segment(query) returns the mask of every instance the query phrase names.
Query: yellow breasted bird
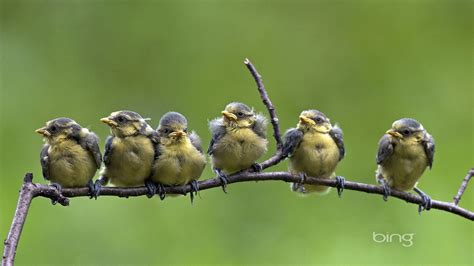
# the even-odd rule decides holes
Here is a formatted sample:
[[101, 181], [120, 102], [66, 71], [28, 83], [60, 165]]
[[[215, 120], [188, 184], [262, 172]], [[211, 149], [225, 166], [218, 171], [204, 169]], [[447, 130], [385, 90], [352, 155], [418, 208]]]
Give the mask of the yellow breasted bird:
[[153, 166], [153, 174], [150, 180], [158, 184], [158, 193], [161, 199], [165, 197], [163, 185], [182, 185], [190, 183], [193, 190], [190, 194], [192, 203], [194, 196], [193, 191], [197, 193], [198, 189], [197, 179], [201, 176], [206, 164], [206, 159], [202, 152], [201, 141], [199, 137], [194, 131], [188, 133], [188, 125], [187, 120], [182, 114], [175, 112], [167, 112], [160, 120], [159, 126], [156, 130], [159, 136], [159, 142], [157, 150], [157, 158]]
[[266, 152], [268, 143], [266, 136], [267, 120], [263, 115], [257, 114], [245, 104], [237, 102], [232, 102], [226, 106], [224, 111], [220, 112], [224, 115], [209, 122], [209, 126], [212, 136], [208, 151], [211, 158], [214, 170], [221, 180], [224, 192], [226, 192], [227, 179], [226, 175], [235, 173], [252, 167], [254, 171], [262, 171], [261, 164], [254, 163]]
[[47, 122], [45, 126], [35, 131], [44, 137], [45, 143], [40, 154], [40, 161], [44, 178], [60, 189], [61, 187], [68, 188], [89, 186], [91, 194], [91, 196], [95, 194], [92, 180], [97, 170], [101, 167], [102, 158], [98, 143], [98, 137], [86, 128], [83, 128], [73, 120], [69, 118], [57, 118]]
[[[131, 111], [118, 111], [111, 113], [111, 115], [100, 120], [109, 126], [111, 134], [106, 140], [104, 156], [104, 163], [105, 167], [101, 170], [101, 176], [96, 183], [96, 191], [99, 192], [101, 186], [107, 184], [109, 181], [116, 186], [123, 187], [133, 187], [146, 185], [145, 182], [149, 180], [152, 172], [152, 166], [156, 156], [155, 146], [158, 141], [158, 137], [156, 133], [142, 116], [135, 112]], [[149, 187], [148, 196], [151, 197], [155, 194]]]
[[342, 131], [337, 125], [332, 126], [328, 117], [318, 110], [306, 110], [301, 113], [299, 117], [299, 121], [296, 128], [291, 128], [285, 133], [283, 151], [285, 156], [289, 156], [289, 172], [301, 175], [302, 183], [293, 183], [291, 187], [293, 191], [303, 193], [309, 193], [313, 192], [320, 193], [325, 193], [329, 191], [329, 187], [316, 185], [303, 184], [304, 180], [307, 175], [321, 178], [336, 178], [338, 193], [340, 197], [344, 186], [344, 177], [334, 175], [337, 164], [345, 157], [345, 151]]
[[423, 210], [429, 210], [431, 207], [431, 200], [429, 196], [416, 187], [418, 181], [427, 167], [431, 168], [433, 163], [435, 148], [434, 138], [429, 134], [419, 122], [414, 119], [408, 118], [403, 118], [394, 122], [392, 126], [380, 140], [376, 160], [378, 167], [376, 174], [376, 180], [384, 188], [384, 201], [390, 194], [391, 189], [406, 191], [413, 189], [424, 200], [419, 206], [419, 213]]

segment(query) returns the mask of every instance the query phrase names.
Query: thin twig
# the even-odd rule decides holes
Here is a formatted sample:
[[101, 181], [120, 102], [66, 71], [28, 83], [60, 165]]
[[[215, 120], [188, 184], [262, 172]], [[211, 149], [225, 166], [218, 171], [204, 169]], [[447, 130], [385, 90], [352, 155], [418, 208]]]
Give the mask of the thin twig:
[[458, 205], [459, 202], [463, 194], [467, 187], [468, 183], [470, 180], [474, 175], [474, 168], [471, 168], [468, 172], [466, 176], [464, 178], [458, 191], [456, 196], [452, 199], [454, 199], [454, 205]]
[[244, 63], [247, 67], [254, 78], [257, 84], [257, 88], [260, 94], [262, 100], [269, 112], [270, 117], [274, 132], [274, 137], [276, 141], [277, 146], [277, 150], [282, 150], [283, 146], [280, 132], [278, 116], [277, 118], [276, 111], [267, 93], [261, 76], [253, 65], [247, 57], [244, 61]]

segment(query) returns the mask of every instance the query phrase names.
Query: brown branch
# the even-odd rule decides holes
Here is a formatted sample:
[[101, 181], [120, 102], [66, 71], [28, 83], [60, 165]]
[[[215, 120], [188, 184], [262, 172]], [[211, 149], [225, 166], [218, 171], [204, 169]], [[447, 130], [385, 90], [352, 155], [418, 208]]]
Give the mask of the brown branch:
[[58, 190], [51, 186], [37, 184], [33, 184], [32, 181], [33, 176], [31, 173], [27, 173], [24, 178], [24, 182], [21, 188], [16, 210], [13, 221], [11, 225], [10, 230], [6, 239], [4, 242], [4, 253], [2, 259], [2, 266], [6, 266], [13, 265], [19, 240], [28, 212], [32, 199], [38, 196], [41, 196], [55, 199], [55, 201], [65, 206], [69, 205], [69, 199], [63, 196]]
[[474, 175], [474, 168], [471, 168], [468, 172], [466, 176], [464, 178], [458, 191], [456, 196], [452, 198], [454, 199], [454, 205], [458, 205], [459, 202], [463, 194], [467, 187], [468, 183], [470, 180]]
[[[15, 214], [8, 236], [4, 243], [5, 245], [4, 254], [2, 260], [2, 266], [8, 266], [13, 265], [17, 247], [23, 226], [25, 222], [32, 199], [39, 196], [48, 198], [64, 206], [69, 206], [69, 198], [74, 197], [90, 196], [88, 187], [59, 190], [53, 186], [32, 183], [33, 174], [26, 174], [21, 190]], [[269, 98], [264, 86], [260, 75], [250, 61], [247, 58], [244, 62], [254, 78], [262, 100], [268, 110], [270, 115], [277, 147], [275, 154], [265, 161], [261, 163], [263, 169], [277, 164], [284, 159], [282, 151], [282, 141], [279, 126], [279, 122], [273, 105]], [[265, 173], [241, 172], [236, 174], [228, 176], [228, 183], [234, 183], [252, 181], [269, 181], [300, 182], [302, 177], [286, 172], [271, 172]], [[437, 209], [452, 213], [474, 221], [474, 213], [456, 205], [459, 201], [467, 186], [469, 180], [474, 173], [474, 169], [471, 169], [462, 184], [454, 200], [454, 204], [436, 200], [432, 200], [432, 209]], [[103, 187], [100, 192], [101, 196], [135, 197], [147, 195], [148, 190], [144, 187], [124, 188], [112, 187]], [[351, 190], [383, 195], [383, 189], [379, 186], [348, 181], [345, 181], [344, 188], [347, 190]], [[393, 190], [392, 189], [391, 196], [405, 201], [411, 203], [418, 204], [422, 203], [421, 197], [409, 193]], [[221, 179], [215, 178], [199, 181], [198, 183], [200, 190], [204, 190], [221, 187]], [[303, 183], [322, 185], [332, 187], [336, 187], [336, 181], [333, 179], [324, 179], [312, 177], [307, 177]], [[180, 186], [166, 187], [164, 191], [168, 194], [180, 194], [184, 195], [192, 191], [191, 185]]]

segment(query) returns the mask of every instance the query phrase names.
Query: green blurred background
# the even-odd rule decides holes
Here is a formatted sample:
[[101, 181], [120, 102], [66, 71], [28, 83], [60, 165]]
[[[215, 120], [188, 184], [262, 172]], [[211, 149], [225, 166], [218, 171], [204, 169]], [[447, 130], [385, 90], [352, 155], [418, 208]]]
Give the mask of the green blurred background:
[[[418, 118], [436, 139], [437, 149], [433, 170], [425, 173], [419, 186], [435, 199], [451, 201], [468, 169], [473, 166], [473, 1], [239, 1], [89, 1], [1, 1], [0, 174], [0, 237], [5, 238], [11, 222], [24, 172], [33, 171], [36, 182], [42, 182], [39, 160], [42, 139], [33, 131], [50, 119], [67, 115], [100, 135], [102, 147], [109, 130], [98, 119], [116, 110], [131, 109], [151, 118], [155, 128], [161, 115], [170, 110], [182, 112], [207, 145], [210, 139], [206, 121], [217, 116], [229, 101], [242, 101], [267, 114], [260, 100], [252, 78], [243, 64], [244, 57], [249, 57], [260, 72], [279, 116], [282, 130], [295, 125], [300, 111], [309, 107], [321, 110], [344, 129], [347, 154], [337, 173], [358, 182], [374, 183], [375, 155], [378, 140], [394, 120], [403, 117]], [[102, 197], [95, 201], [84, 198], [73, 198], [70, 207], [53, 206], [44, 197], [33, 201], [16, 256], [18, 265], [55, 264], [283, 264], [473, 264], [473, 222], [436, 209], [418, 216], [415, 206], [393, 198], [386, 202], [379, 196], [347, 191], [340, 200], [334, 190], [325, 197], [300, 197], [290, 192], [288, 184], [281, 182], [250, 182], [230, 185], [227, 196], [219, 189], [203, 191], [192, 207], [188, 197], [169, 198], [164, 201], [144, 197], [125, 199]], [[414, 234], [413, 245], [408, 248], [397, 242], [375, 243], [373, 232], [385, 234]], [[461, 200], [461, 206], [474, 210], [473, 183]], [[284, 162], [270, 170], [285, 170], [288, 163]], [[201, 178], [213, 177], [209, 165]], [[274, 142], [271, 138], [271, 148], [265, 159], [274, 151]]]

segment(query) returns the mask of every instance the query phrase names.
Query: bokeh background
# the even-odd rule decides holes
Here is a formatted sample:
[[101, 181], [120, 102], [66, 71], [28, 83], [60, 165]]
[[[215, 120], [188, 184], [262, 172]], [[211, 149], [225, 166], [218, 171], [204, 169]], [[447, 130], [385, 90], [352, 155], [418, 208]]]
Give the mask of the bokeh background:
[[[98, 119], [116, 110], [131, 109], [151, 118], [155, 128], [161, 115], [170, 110], [182, 112], [207, 144], [210, 139], [206, 121], [217, 116], [229, 101], [242, 101], [267, 114], [259, 98], [254, 81], [243, 64], [244, 57], [249, 57], [260, 71], [280, 119], [282, 130], [295, 125], [300, 111], [309, 107], [321, 110], [344, 129], [347, 155], [336, 171], [350, 180], [374, 184], [375, 156], [378, 140], [395, 119], [412, 116], [422, 122], [436, 140], [437, 148], [433, 170], [425, 173], [419, 187], [436, 199], [451, 201], [468, 169], [473, 166], [473, 1], [195, 1], [5, 1], [1, 1], [0, 172], [0, 236], [5, 239], [11, 222], [24, 172], [34, 172], [36, 182], [42, 182], [39, 160], [42, 139], [33, 131], [50, 119], [67, 115], [101, 136], [101, 147], [109, 131]], [[348, 191], [339, 199], [334, 191], [326, 196], [299, 197], [290, 192], [288, 184], [281, 182], [231, 184], [227, 196], [219, 189], [202, 191], [192, 207], [188, 197], [169, 198], [164, 201], [144, 197], [125, 199], [102, 197], [96, 201], [85, 198], [72, 199], [70, 207], [52, 206], [49, 200], [40, 197], [33, 202], [17, 253], [17, 265], [150, 264], [412, 264], [473, 264], [473, 222], [436, 209], [418, 216], [417, 207], [394, 198], [385, 203], [380, 196]], [[373, 233], [414, 234], [412, 247], [403, 247], [402, 242], [375, 243]], [[474, 210], [473, 183], [461, 200], [461, 206]], [[285, 170], [288, 163], [284, 162], [269, 170]], [[209, 165], [201, 178], [213, 177]], [[272, 154], [275, 142], [271, 139], [270, 150], [263, 160]]]

